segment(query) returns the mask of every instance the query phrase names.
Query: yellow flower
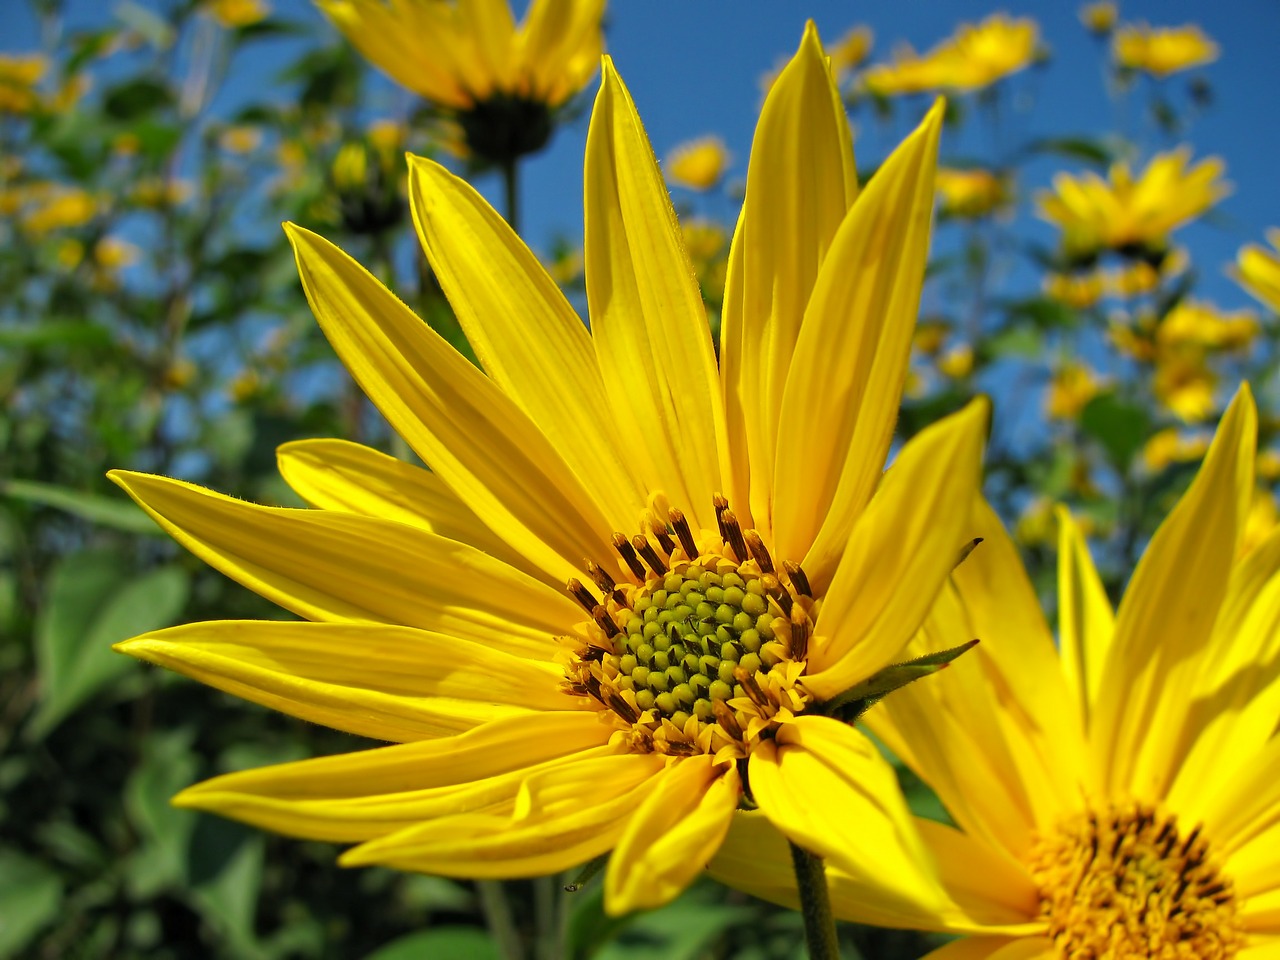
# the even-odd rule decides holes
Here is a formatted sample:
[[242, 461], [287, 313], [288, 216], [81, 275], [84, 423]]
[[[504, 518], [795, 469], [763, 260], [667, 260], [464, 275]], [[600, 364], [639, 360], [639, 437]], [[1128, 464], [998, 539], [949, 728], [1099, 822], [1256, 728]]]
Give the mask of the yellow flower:
[[[731, 256], [717, 367], [703, 307], [659, 168], [628, 92], [607, 59], [588, 132], [585, 168], [585, 253], [590, 332], [510, 226], [464, 181], [428, 159], [412, 160], [409, 193], [428, 260], [485, 370], [477, 370], [358, 264], [317, 235], [289, 226], [306, 293], [326, 335], [357, 381], [431, 472], [342, 440], [298, 441], [279, 451], [283, 476], [315, 510], [273, 508], [240, 501], [179, 481], [119, 471], [112, 476], [176, 539], [223, 572], [312, 622], [196, 623], [126, 641], [122, 650], [306, 719], [399, 745], [219, 777], [185, 791], [174, 801], [293, 835], [356, 844], [340, 860], [475, 878], [552, 874], [610, 852], [605, 898], [612, 913], [663, 903], [678, 893], [710, 860], [743, 797], [742, 761], [757, 805], [802, 844], [836, 783], [848, 777], [861, 804], [841, 811], [872, 852], [907, 818], [891, 769], [858, 730], [812, 709], [890, 664], [922, 620], [969, 537], [967, 506], [974, 498], [987, 408], [981, 400], [912, 438], [883, 477], [925, 268], [941, 103], [859, 191], [844, 109], [813, 25], [763, 107], [747, 177], [746, 202]], [[916, 858], [880, 861], [898, 886], [926, 895]]]
[[1255, 491], [1242, 536], [1240, 551], [1241, 555], [1247, 554], [1266, 542], [1280, 523], [1280, 514], [1275, 497], [1271, 491], [1259, 486]]
[[937, 174], [936, 188], [940, 199], [941, 212], [946, 215], [962, 218], [978, 218], [988, 215], [1004, 204], [1008, 198], [1008, 185], [1001, 175], [985, 169], [962, 169], [940, 168]]
[[39, 104], [40, 98], [35, 88], [48, 70], [48, 60], [40, 54], [0, 54], [0, 113], [29, 113]]
[[1156, 473], [1175, 463], [1189, 462], [1203, 458], [1209, 444], [1209, 438], [1202, 434], [1186, 434], [1176, 428], [1171, 427], [1157, 432], [1144, 445], [1141, 452], [1141, 460], [1149, 472]]
[[1280, 478], [1280, 450], [1273, 449], [1259, 451], [1256, 467], [1258, 478], [1269, 482], [1273, 482]]
[[202, 8], [224, 28], [231, 29], [253, 25], [265, 19], [271, 13], [271, 5], [264, 0], [206, 0]]
[[730, 156], [722, 140], [715, 136], [706, 136], [679, 144], [668, 153], [664, 169], [668, 181], [687, 188], [701, 191], [710, 190], [719, 183], [730, 160]]
[[1125, 69], [1145, 71], [1161, 78], [1180, 71], [1215, 61], [1219, 54], [1219, 47], [1194, 24], [1173, 28], [1152, 28], [1143, 22], [1121, 26], [1115, 33], [1113, 39], [1113, 55], [1117, 65]]
[[871, 51], [874, 41], [874, 34], [870, 27], [860, 24], [851, 28], [832, 44], [828, 50], [832, 70], [838, 86], [842, 86], [844, 81], [851, 72], [863, 64]]
[[1185, 423], [1203, 422], [1215, 412], [1215, 391], [1217, 379], [1200, 351], [1158, 351], [1152, 385], [1154, 395], [1161, 404]]
[[1101, 391], [1104, 383], [1090, 367], [1079, 361], [1070, 361], [1063, 364], [1054, 374], [1046, 390], [1045, 399], [1045, 414], [1052, 419], [1072, 420], [1077, 418], [1085, 406]]
[[950, 324], [940, 319], [925, 319], [917, 323], [913, 339], [913, 347], [924, 355], [935, 355], [942, 347], [951, 330]]
[[98, 201], [89, 193], [78, 187], [67, 187], [56, 190], [52, 195], [24, 214], [22, 224], [25, 231], [34, 236], [40, 236], [55, 230], [82, 226], [92, 220], [99, 210]]
[[1189, 147], [1155, 156], [1135, 181], [1126, 162], [1113, 164], [1107, 181], [1090, 170], [1077, 177], [1063, 172], [1055, 175], [1052, 191], [1041, 191], [1036, 198], [1039, 216], [1062, 229], [1062, 245], [1070, 257], [1088, 257], [1103, 249], [1127, 250], [1137, 247], [1160, 251], [1167, 245], [1169, 233], [1211, 208], [1230, 191], [1221, 178], [1225, 167], [1219, 158], [1207, 158], [1188, 170]]
[[730, 238], [722, 225], [710, 220], [694, 218], [681, 222], [681, 232], [694, 274], [697, 278], [705, 300], [712, 304], [718, 304], [722, 302], [727, 274], [727, 258]]
[[973, 369], [974, 359], [974, 352], [972, 346], [966, 343], [962, 343], [955, 346], [938, 358], [937, 365], [940, 372], [952, 379], [962, 379], [969, 376]]
[[1097, 34], [1105, 34], [1111, 32], [1117, 20], [1118, 12], [1116, 4], [1110, 0], [1099, 0], [1099, 2], [1086, 3], [1080, 8], [1079, 15], [1081, 23], [1090, 31]]
[[105, 236], [96, 243], [93, 250], [94, 262], [101, 268], [108, 271], [115, 271], [132, 265], [138, 261], [142, 251], [134, 244], [117, 236]]
[[1255, 244], [1246, 245], [1237, 253], [1237, 261], [1231, 272], [1237, 281], [1252, 295], [1273, 310], [1280, 312], [1280, 228], [1270, 228], [1266, 235], [1272, 249], [1267, 249]]
[[[1252, 466], [1257, 414], [1245, 387], [1225, 416], [1197, 478], [1151, 539], [1114, 613], [1080, 531], [1065, 511], [1061, 513], [1057, 643], [1014, 548], [989, 507], [977, 510], [984, 542], [957, 570], [916, 643], [919, 654], [971, 636], [983, 638], [972, 663], [962, 662], [929, 682], [910, 686], [867, 715], [868, 726], [937, 792], [955, 826], [918, 818], [900, 841], [924, 844], [950, 897], [941, 910], [882, 889], [883, 864], [833, 838], [826, 851], [835, 913], [849, 919], [969, 935], [930, 954], [931, 960], [995, 960], [1105, 957], [1112, 960], [1264, 958], [1275, 951], [1280, 861], [1275, 835], [1280, 799], [1276, 722], [1279, 703], [1280, 534], [1272, 532], [1246, 555], [1240, 551], [1254, 494]], [[740, 815], [712, 867], [713, 874], [768, 899], [794, 904], [785, 844], [754, 814]]]
[[1180, 301], [1172, 308], [1159, 325], [1156, 332], [1157, 342], [1163, 346], [1192, 346], [1215, 350], [1240, 349], [1249, 346], [1261, 332], [1259, 321], [1252, 311], [1245, 309], [1229, 312], [1222, 311], [1210, 303], [1188, 298]]
[[251, 153], [259, 147], [262, 141], [263, 133], [261, 127], [249, 125], [234, 125], [226, 128], [219, 137], [219, 146], [228, 153], [240, 155]]
[[953, 37], [948, 38], [923, 55], [917, 55], [908, 45], [897, 48], [892, 63], [873, 65], [862, 74], [863, 85], [875, 96], [889, 96], [937, 90], [977, 91], [1029, 66], [1036, 56], [1039, 35], [1037, 23], [1029, 18], [1011, 19], [1003, 13], [996, 13], [976, 25], [962, 24]]
[[552, 133], [551, 113], [584, 88], [596, 73], [603, 44], [602, 20], [605, 0], [531, 0], [523, 23], [517, 28], [507, 0], [315, 0], [322, 10], [366, 58], [404, 87], [420, 95], [461, 122], [470, 153], [498, 163], [543, 148]]
[[1092, 271], [1081, 274], [1051, 272], [1046, 275], [1043, 285], [1043, 290], [1048, 297], [1079, 309], [1086, 309], [1097, 304], [1105, 293], [1105, 277], [1100, 271]]

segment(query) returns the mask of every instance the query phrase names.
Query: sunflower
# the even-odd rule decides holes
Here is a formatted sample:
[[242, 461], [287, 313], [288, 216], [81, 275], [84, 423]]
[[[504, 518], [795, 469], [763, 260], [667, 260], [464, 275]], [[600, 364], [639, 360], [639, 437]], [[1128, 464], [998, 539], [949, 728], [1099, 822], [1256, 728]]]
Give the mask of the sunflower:
[[1280, 228], [1271, 228], [1265, 233], [1271, 249], [1266, 248], [1258, 244], [1248, 244], [1239, 250], [1236, 263], [1229, 268], [1230, 274], [1252, 295], [1271, 309], [1280, 312]]
[[[926, 261], [941, 103], [859, 192], [846, 118], [812, 24], [761, 114], [730, 269], [718, 370], [703, 306], [659, 170], [627, 89], [607, 59], [589, 130], [585, 166], [585, 263], [591, 334], [530, 251], [473, 188], [431, 160], [411, 159], [411, 207], [427, 256], [485, 370], [475, 369], [357, 263], [317, 235], [289, 226], [305, 290], [321, 327], [355, 379], [432, 472], [341, 440], [297, 441], [280, 449], [281, 473], [314, 510], [248, 504], [174, 479], [120, 472], [112, 476], [169, 534], [212, 566], [311, 622], [197, 622], [129, 640], [120, 650], [302, 718], [397, 745], [217, 777], [184, 791], [174, 801], [300, 837], [356, 843], [340, 860], [477, 879], [552, 874], [612, 852], [606, 877], [607, 908], [616, 912], [662, 903], [677, 894], [709, 861], [745, 795], [743, 776], [773, 782], [774, 740], [797, 739], [811, 764], [794, 775], [816, 796], [843, 778], [885, 820], [906, 821], [888, 767], [855, 729], [821, 713], [822, 705], [892, 662], [917, 629], [968, 539], [965, 505], [975, 494], [987, 407], [979, 400], [907, 442], [883, 477]], [[813, 815], [757, 791], [755, 799], [784, 829]]]
[[1113, 59], [1121, 69], [1145, 71], [1162, 80], [1173, 73], [1214, 62], [1219, 56], [1219, 46], [1196, 25], [1190, 24], [1179, 27], [1154, 28], [1142, 22], [1120, 26], [1113, 35]]
[[[837, 912], [847, 918], [973, 935], [930, 954], [933, 960], [1095, 957], [1263, 960], [1280, 950], [1280, 852], [1280, 738], [1274, 736], [1280, 701], [1280, 531], [1244, 552], [1241, 544], [1252, 502], [1256, 414], [1248, 387], [1242, 387], [1223, 419], [1196, 479], [1153, 537], [1114, 613], [1082, 537], [1066, 511], [1061, 512], [1057, 646], [1015, 552], [990, 508], [980, 507], [975, 526], [987, 539], [956, 573], [917, 641], [925, 649], [958, 636], [982, 636], [974, 662], [902, 691], [867, 716], [885, 743], [934, 788], [957, 826], [917, 819], [915, 839], [928, 849], [944, 881], [950, 904], [942, 911], [876, 892], [878, 866], [832, 831], [827, 846]], [[741, 817], [712, 872], [785, 903], [785, 846], [754, 818]]]

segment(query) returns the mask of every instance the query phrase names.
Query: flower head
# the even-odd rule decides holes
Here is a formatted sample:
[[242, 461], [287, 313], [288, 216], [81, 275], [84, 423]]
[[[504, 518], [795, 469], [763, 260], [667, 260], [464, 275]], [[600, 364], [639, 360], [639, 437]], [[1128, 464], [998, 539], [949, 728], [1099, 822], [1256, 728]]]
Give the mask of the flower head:
[[722, 139], [715, 136], [707, 136], [679, 144], [669, 152], [665, 166], [665, 170], [668, 181], [687, 188], [701, 191], [710, 190], [719, 183], [730, 160], [730, 156]]
[[316, 0], [317, 4], [365, 57], [404, 87], [415, 92], [461, 123], [469, 149], [484, 160], [501, 161], [543, 148], [552, 131], [552, 112], [582, 90], [596, 73], [603, 44], [602, 21], [605, 0], [532, 0], [522, 24], [517, 28], [507, 0]]
[[1111, 32], [1115, 25], [1118, 15], [1117, 5], [1111, 0], [1098, 0], [1098, 2], [1085, 3], [1079, 10], [1079, 17], [1082, 24], [1091, 32], [1097, 34], [1106, 34]]
[[998, 12], [975, 25], [962, 24], [953, 37], [948, 38], [923, 55], [917, 55], [908, 46], [897, 49], [892, 63], [872, 66], [863, 73], [863, 83], [870, 92], [881, 97], [938, 90], [969, 92], [982, 89], [1029, 66], [1035, 59], [1039, 37], [1038, 24], [1029, 18], [1012, 19]]
[[1007, 180], [998, 173], [984, 169], [966, 169], [940, 168], [937, 173], [936, 188], [940, 198], [940, 207], [943, 214], [958, 218], [975, 219], [990, 215], [1009, 200], [1009, 186]]
[[[357, 843], [341, 860], [477, 878], [555, 873], [612, 851], [604, 889], [612, 912], [661, 903], [678, 893], [717, 849], [750, 778], [753, 800], [798, 842], [810, 838], [817, 797], [845, 778], [866, 803], [870, 835], [907, 823], [889, 768], [859, 733], [823, 707], [891, 662], [918, 626], [965, 544], [986, 416], [981, 400], [912, 438], [884, 474], [926, 261], [941, 104], [860, 190], [843, 106], [812, 24], [763, 108], [747, 175], [746, 203], [730, 253], [718, 369], [703, 306], [659, 169], [629, 94], [607, 59], [587, 138], [584, 257], [590, 333], [530, 251], [472, 187], [429, 159], [410, 161], [411, 209], [430, 264], [485, 370], [474, 368], [358, 264], [314, 233], [289, 227], [307, 296], [325, 333], [357, 381], [432, 472], [343, 441], [302, 441], [281, 448], [281, 472], [314, 510], [261, 507], [168, 479], [121, 472], [114, 477], [173, 536], [212, 565], [312, 622], [199, 623], [128, 640], [122, 650], [304, 718], [399, 745], [219, 777], [185, 791], [176, 801], [298, 836]], [[913, 891], [918, 873], [909, 859], [896, 874]]]
[[1231, 272], [1237, 281], [1252, 295], [1273, 310], [1280, 312], [1280, 227], [1266, 231], [1271, 250], [1256, 244], [1245, 245], [1237, 254], [1237, 261]]
[[1153, 28], [1144, 23], [1123, 25], [1115, 31], [1112, 43], [1113, 56], [1117, 66], [1125, 69], [1144, 71], [1160, 78], [1181, 71], [1215, 61], [1219, 54], [1219, 47], [1197, 25], [1191, 24], [1173, 28]]
[[[936, 790], [956, 826], [918, 819], [913, 824], [947, 888], [949, 902], [942, 911], [890, 896], [873, 884], [878, 865], [853, 851], [828, 853], [836, 913], [848, 918], [966, 934], [973, 938], [938, 950], [931, 958], [1102, 957], [1124, 960], [1186, 956], [1213, 960], [1264, 955], [1276, 941], [1275, 901], [1280, 887], [1280, 860], [1273, 837], [1280, 808], [1276, 718], [1280, 702], [1280, 536], [1274, 530], [1248, 552], [1242, 550], [1252, 502], [1256, 414], [1248, 389], [1243, 387], [1223, 419], [1197, 477], [1152, 538], [1114, 612], [1075, 521], [1060, 510], [1057, 643], [1033, 588], [995, 513], [980, 505], [982, 544], [959, 569], [917, 642], [922, 652], [960, 637], [981, 636], [981, 670], [953, 670], [895, 695], [866, 719], [885, 743]], [[786, 902], [785, 848], [753, 816], [740, 816], [712, 871], [751, 891]]]

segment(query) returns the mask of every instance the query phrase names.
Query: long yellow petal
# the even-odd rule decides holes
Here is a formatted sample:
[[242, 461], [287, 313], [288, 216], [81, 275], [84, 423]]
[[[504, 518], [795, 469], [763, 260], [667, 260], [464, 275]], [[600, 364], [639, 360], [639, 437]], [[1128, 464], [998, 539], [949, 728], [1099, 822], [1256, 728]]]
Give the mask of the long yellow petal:
[[910, 903], [926, 915], [949, 915], [957, 909], [942, 887], [925, 846], [916, 831], [892, 769], [867, 738], [850, 726], [825, 717], [801, 716], [780, 728], [776, 740], [761, 742], [750, 755], [748, 777], [756, 801], [771, 823], [788, 839], [856, 879], [881, 884], [888, 897]]
[[519, 37], [522, 62], [530, 84], [529, 94], [554, 106], [560, 104], [582, 88], [598, 68], [603, 48], [602, 24], [605, 0], [531, 0]]
[[342, 842], [364, 841], [413, 826], [433, 818], [495, 808], [510, 810], [525, 781], [553, 768], [615, 753], [605, 742], [613, 731], [588, 712], [530, 714], [497, 720], [461, 735], [278, 765], [219, 776], [185, 789], [172, 800], [176, 806], [212, 812], [271, 831], [304, 838]]
[[608, 565], [612, 527], [557, 452], [524, 411], [349, 256], [316, 235], [290, 224], [286, 229], [294, 248], [305, 291], [319, 324], [352, 375], [393, 426], [434, 472], [486, 525], [559, 582], [576, 575], [585, 556]]
[[478, 359], [492, 378], [536, 423], [599, 503], [613, 529], [630, 530], [649, 502], [622, 458], [610, 418], [603, 381], [587, 329], [544, 268], [509, 226], [470, 185], [431, 160], [410, 158], [410, 195], [415, 223], [426, 254]]
[[821, 264], [858, 190], [846, 109], [832, 78], [815, 26], [810, 21], [796, 54], [784, 68], [765, 99], [752, 144], [743, 214], [739, 221], [729, 264], [721, 326], [721, 373], [735, 478], [749, 477], [750, 519], [771, 541], [772, 486], [782, 398], [802, 320]]
[[956, 940], [927, 954], [922, 960], [1030, 960], [1037, 957], [1052, 958], [1056, 956], [1052, 944], [1044, 940], [1009, 939], [1002, 937], [975, 937]]
[[605, 908], [612, 916], [664, 905], [682, 892], [704, 868], [720, 846], [741, 797], [741, 783], [735, 767], [717, 769], [710, 754], [675, 762], [652, 781], [647, 797], [631, 817], [611, 857], [605, 881]]
[[551, 661], [559, 650], [552, 637], [568, 632], [583, 615], [568, 597], [470, 546], [402, 524], [334, 512], [268, 507], [237, 500], [179, 480], [114, 470], [109, 474], [169, 535], [214, 568], [261, 595], [309, 620], [364, 621], [414, 626], [488, 643], [504, 635], [498, 647], [518, 656]]
[[456, 6], [460, 30], [474, 39], [476, 53], [474, 66], [485, 74], [491, 87], [505, 91], [512, 90], [516, 63], [514, 55], [515, 43], [515, 26], [508, 0], [457, 0]]
[[983, 443], [990, 405], [981, 397], [959, 412], [925, 429], [905, 445], [877, 493], [847, 539], [845, 553], [816, 622], [809, 674], [804, 680], [805, 687], [821, 699], [833, 697], [892, 662], [915, 635], [939, 590], [959, 559], [962, 547], [974, 536], [968, 527], [969, 507], [976, 495]]
[[335, 510], [417, 526], [444, 537], [470, 545], [534, 576], [547, 576], [488, 529], [434, 474], [365, 446], [340, 439], [315, 439], [288, 442], [277, 448], [277, 467], [288, 485], [311, 506], [326, 510]]
[[1100, 774], [1110, 793], [1153, 802], [1162, 800], [1186, 751], [1181, 722], [1203, 665], [1214, 620], [1224, 596], [1253, 490], [1253, 468], [1256, 440], [1256, 412], [1249, 388], [1243, 384], [1221, 422], [1204, 462], [1190, 488], [1156, 532], [1135, 571], [1118, 610], [1116, 627], [1098, 698], [1091, 734]]
[[114, 646], [118, 651], [179, 672], [214, 687], [303, 719], [371, 738], [399, 742], [460, 733], [494, 719], [542, 710], [563, 711], [589, 707], [587, 700], [568, 696], [558, 689], [565, 676], [558, 665], [521, 658], [480, 643], [409, 628], [369, 624], [256, 621], [216, 621], [191, 624], [145, 634]]
[[384, 865], [407, 870], [478, 879], [526, 877], [555, 873], [584, 863], [614, 847], [630, 815], [644, 799], [663, 761], [654, 754], [627, 754], [558, 765], [539, 775], [536, 787], [528, 780], [521, 790], [539, 793], [532, 801], [518, 800], [515, 816], [474, 813], [442, 818], [368, 842], [345, 853], [339, 861], [345, 866]]
[[1080, 703], [1081, 715], [1087, 723], [1101, 683], [1102, 668], [1114, 629], [1114, 613], [1093, 563], [1084, 537], [1066, 509], [1060, 506], [1056, 512], [1059, 525], [1058, 588], [1060, 648], [1065, 679]]
[[889, 157], [856, 200], [835, 237], [820, 270], [801, 327], [782, 400], [774, 484], [773, 522], [777, 551], [782, 557], [801, 558], [812, 583], [819, 589], [829, 583], [855, 521], [874, 491], [890, 444], [905, 375], [928, 250], [937, 150], [944, 108], [940, 101], [911, 136]]
[[657, 163], [628, 91], [606, 56], [588, 135], [585, 165], [585, 273], [594, 341], [618, 433], [640, 465], [648, 488], [665, 494], [703, 528], [714, 529], [713, 496], [720, 491], [724, 420], [715, 360], [703, 304]]

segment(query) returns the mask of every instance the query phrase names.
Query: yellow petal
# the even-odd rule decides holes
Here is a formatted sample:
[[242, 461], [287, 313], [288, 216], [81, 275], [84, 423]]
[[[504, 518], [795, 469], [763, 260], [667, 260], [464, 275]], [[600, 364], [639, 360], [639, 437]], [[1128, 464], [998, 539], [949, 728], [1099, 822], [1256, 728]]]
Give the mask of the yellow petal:
[[906, 371], [928, 249], [937, 149], [944, 107], [940, 101], [908, 139], [887, 159], [853, 205], [835, 237], [820, 270], [801, 327], [782, 400], [774, 486], [773, 523], [777, 550], [783, 557], [804, 557], [803, 566], [817, 589], [829, 583], [855, 521], [874, 491], [890, 444]]
[[460, 30], [475, 40], [475, 67], [491, 79], [490, 84], [500, 90], [511, 90], [513, 80], [515, 24], [507, 0], [457, 0], [456, 6]]
[[343, 842], [362, 841], [419, 824], [426, 819], [503, 806], [509, 811], [522, 784], [530, 777], [560, 765], [570, 765], [614, 751], [604, 745], [613, 730], [590, 712], [536, 713], [494, 721], [461, 735], [285, 764], [223, 775], [185, 789], [172, 800], [176, 806], [205, 810], [275, 832], [312, 839]]
[[561, 693], [564, 671], [555, 664], [524, 659], [480, 643], [409, 628], [367, 624], [258, 621], [215, 621], [191, 624], [145, 634], [116, 645], [116, 650], [179, 672], [224, 691], [303, 719], [374, 739], [406, 741], [461, 733], [494, 719], [542, 710], [564, 711], [589, 707], [588, 701]]
[[1031, 940], [1025, 939], [1012, 940], [1001, 937], [977, 937], [957, 940], [927, 954], [922, 960], [1030, 960], [1037, 957], [1056, 958], [1052, 944], [1040, 939]]
[[1181, 723], [1203, 666], [1215, 617], [1224, 596], [1253, 491], [1253, 468], [1256, 440], [1256, 413], [1249, 387], [1243, 385], [1222, 421], [1204, 462], [1190, 488], [1156, 532], [1135, 571], [1121, 603], [1091, 729], [1099, 770], [1109, 793], [1155, 802], [1163, 799], [1186, 750]]
[[772, 487], [782, 397], [802, 319], [822, 261], [858, 190], [846, 109], [835, 86], [815, 27], [810, 21], [795, 57], [785, 66], [765, 100], [753, 140], [743, 212], [734, 239], [735, 252], [730, 258], [721, 328], [721, 372], [735, 478], [750, 476], [750, 516], [754, 526], [768, 535], [771, 529]]
[[347, 866], [380, 864], [406, 870], [477, 879], [526, 877], [554, 873], [582, 864], [614, 847], [628, 817], [644, 799], [663, 761], [654, 754], [627, 754], [558, 765], [524, 784], [522, 791], [537, 794], [532, 800], [518, 800], [516, 816], [475, 813], [443, 818], [365, 843], [345, 853], [339, 862]]
[[534, 576], [546, 576], [491, 532], [434, 474], [368, 447], [341, 439], [315, 439], [289, 442], [277, 448], [277, 467], [288, 485], [311, 506], [326, 510], [335, 510], [417, 526], [438, 535], [470, 545]]
[[623, 461], [609, 416], [604, 386], [588, 332], [553, 280], [511, 228], [470, 185], [431, 160], [410, 158], [410, 194], [414, 217], [425, 252], [475, 353], [490, 376], [535, 422], [599, 503], [613, 529], [629, 530], [647, 505], [647, 497]]
[[969, 507], [976, 493], [989, 404], [981, 397], [959, 412], [927, 428], [905, 445], [872, 501], [847, 540], [845, 553], [817, 619], [806, 688], [821, 699], [833, 697], [892, 662], [916, 633], [936, 595], [959, 559], [961, 549], [974, 535], [968, 527]]
[[664, 905], [682, 892], [704, 868], [722, 842], [741, 796], [741, 784], [735, 767], [717, 769], [710, 754], [679, 760], [653, 779], [647, 797], [631, 817], [611, 857], [605, 881], [606, 910], [613, 916]]
[[965, 923], [948, 925], [953, 932], [1020, 933], [1037, 933], [1043, 923], [1039, 919], [1040, 900], [1036, 885], [1024, 866], [1000, 850], [972, 838], [951, 826], [916, 817], [915, 826], [938, 868], [939, 874], [948, 893], [960, 906], [966, 918]]
[[643, 472], [648, 489], [663, 492], [702, 528], [715, 529], [713, 497], [720, 489], [724, 421], [715, 360], [703, 304], [656, 160], [629, 94], [607, 57], [589, 129], [585, 165], [585, 271], [594, 342], [618, 432]]
[[936, 871], [907, 810], [892, 769], [867, 738], [853, 728], [829, 718], [802, 716], [780, 728], [775, 741], [762, 741], [750, 755], [748, 778], [756, 801], [769, 820], [788, 839], [858, 880], [879, 882], [889, 896], [910, 903], [926, 915], [949, 914], [956, 909], [939, 882]]
[[114, 470], [110, 475], [169, 535], [207, 563], [248, 588], [309, 620], [366, 621], [414, 626], [488, 643], [500, 639], [497, 647], [518, 656], [551, 661], [559, 650], [552, 637], [568, 632], [583, 615], [568, 597], [473, 548], [404, 524], [333, 512], [268, 507], [237, 500], [178, 480]]
[[1103, 666], [1114, 628], [1114, 613], [1093, 563], [1084, 537], [1066, 509], [1060, 506], [1056, 512], [1059, 524], [1058, 591], [1060, 645], [1064, 676], [1080, 704], [1082, 717], [1087, 721], [1100, 686]]
[[531, 83], [529, 94], [557, 106], [582, 88], [598, 68], [603, 46], [601, 25], [605, 6], [604, 0], [532, 0], [525, 16], [520, 38], [523, 62]]
[[450, 489], [494, 532], [560, 583], [576, 574], [584, 556], [609, 564], [612, 527], [551, 444], [515, 403], [345, 253], [316, 235], [292, 225], [287, 226], [306, 293], [320, 326], [352, 375], [393, 426]]

